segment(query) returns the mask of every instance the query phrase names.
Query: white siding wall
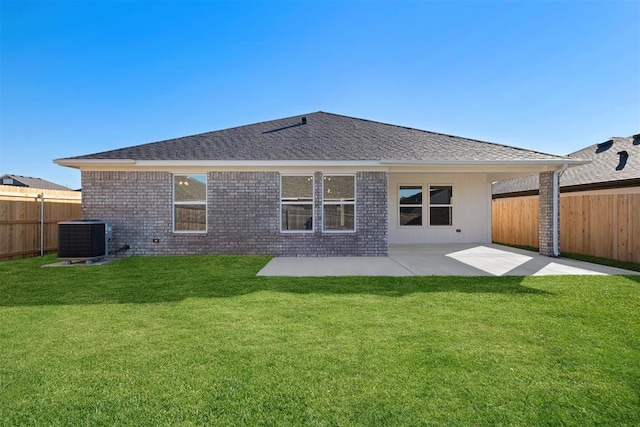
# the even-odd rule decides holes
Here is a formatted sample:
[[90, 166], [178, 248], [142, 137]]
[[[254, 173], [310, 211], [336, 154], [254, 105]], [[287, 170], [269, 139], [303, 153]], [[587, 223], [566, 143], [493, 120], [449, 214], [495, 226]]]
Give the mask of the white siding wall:
[[[414, 174], [392, 173], [389, 176], [389, 240], [390, 244], [412, 243], [491, 243], [491, 200], [490, 183], [488, 183], [486, 174], [477, 173], [471, 174], [440, 174], [418, 173]], [[428, 225], [428, 185], [453, 185], [453, 226], [449, 227], [438, 226], [434, 227]], [[423, 226], [399, 227], [399, 221], [398, 190], [400, 185], [423, 185]]]

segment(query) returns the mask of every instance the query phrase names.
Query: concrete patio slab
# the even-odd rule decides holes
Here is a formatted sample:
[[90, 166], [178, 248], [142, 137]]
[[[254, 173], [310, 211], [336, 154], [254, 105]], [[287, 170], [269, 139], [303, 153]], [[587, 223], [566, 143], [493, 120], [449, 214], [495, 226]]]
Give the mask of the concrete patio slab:
[[486, 272], [492, 275], [501, 276], [531, 260], [531, 256], [519, 254], [509, 251], [483, 246], [477, 246], [472, 248], [445, 254], [445, 256], [455, 259], [455, 260]]
[[415, 274], [389, 257], [278, 257], [272, 259], [257, 275], [262, 276], [411, 276]]
[[272, 259], [258, 274], [264, 276], [427, 276], [431, 275], [460, 276], [482, 276], [577, 275], [636, 275], [640, 272], [626, 270], [562, 258], [550, 258], [533, 252], [492, 244], [433, 244], [429, 245], [391, 245], [388, 257], [311, 257], [280, 257]]
[[534, 276], [549, 275], [607, 275], [601, 272], [583, 269], [566, 265], [559, 264], [552, 262], [540, 270], [533, 274]]

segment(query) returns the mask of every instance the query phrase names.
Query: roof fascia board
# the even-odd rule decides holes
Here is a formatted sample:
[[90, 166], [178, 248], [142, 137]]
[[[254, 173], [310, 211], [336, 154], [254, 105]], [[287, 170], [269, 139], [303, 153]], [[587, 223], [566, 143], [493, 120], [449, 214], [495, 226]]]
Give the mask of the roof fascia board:
[[267, 167], [271, 168], [276, 167], [380, 167], [380, 162], [371, 160], [339, 161], [305, 160], [270, 160], [264, 161], [246, 160], [143, 160], [121, 159], [57, 159], [53, 162], [59, 165], [80, 168], [87, 167], [87, 168], [103, 166], [133, 166], [137, 168], [154, 167], [170, 168], [173, 167], [205, 167], [210, 168], [225, 167], [246, 167], [250, 168], [261, 167]]
[[255, 161], [233, 160], [144, 160], [122, 159], [57, 159], [53, 162], [59, 165], [79, 168], [95, 166], [121, 166], [152, 167], [342, 167], [346, 166], [353, 167], [399, 166], [519, 166], [552, 166], [561, 167], [566, 164], [572, 166], [584, 165], [591, 162], [591, 160], [567, 159], [514, 160], [501, 160], [447, 161], [399, 160], [383, 159], [379, 161], [375, 160], [356, 160], [334, 161], [312, 160], [275, 160]]
[[511, 165], [515, 166], [526, 165], [548, 165], [552, 166], [563, 167], [565, 164], [571, 166], [577, 166], [591, 163], [592, 160], [584, 159], [568, 159], [543, 159], [521, 160], [434, 160], [402, 160], [384, 159], [380, 160], [380, 164], [389, 165], [422, 165], [426, 166], [439, 165]]
[[380, 166], [378, 161], [365, 160], [345, 161], [302, 160], [209, 160], [140, 160], [135, 163], [141, 166], [166, 166], [189, 167], [193, 166], [208, 167], [346, 167], [363, 167]]
[[[124, 172], [169, 171], [173, 173], [201, 173], [211, 171], [240, 171], [253, 172], [257, 171], [264, 172], [297, 173], [306, 173], [320, 170], [326, 173], [334, 172], [345, 173], [354, 173], [359, 171], [380, 172], [385, 172], [393, 174], [405, 174], [409, 173], [422, 174], [428, 173], [449, 174], [483, 174], [494, 177], [498, 171], [501, 179], [510, 178], [534, 174], [544, 171], [553, 171], [557, 169], [546, 166], [531, 167], [497, 166], [408, 166], [401, 167], [365, 166], [346, 165], [342, 166], [255, 166], [251, 167], [245, 166], [218, 166], [214, 167], [165, 165], [161, 166], [115, 165], [96, 165], [88, 166], [84, 165], [78, 169], [85, 171], [120, 171]], [[491, 177], [490, 182], [498, 180]]]
[[559, 169], [559, 167], [550, 165], [495, 165], [477, 164], [475, 165], [421, 165], [389, 166], [389, 173], [485, 173], [492, 181], [530, 175], [548, 171], [554, 171]]
[[170, 164], [159, 166], [120, 165], [99, 165], [93, 164], [89, 166], [85, 165], [77, 168], [83, 171], [110, 171], [133, 172], [167, 172], [176, 173], [202, 173], [218, 171], [221, 172], [226, 171], [235, 172], [239, 171], [252, 172], [311, 173], [320, 170], [328, 173], [333, 172], [346, 173], [350, 174], [363, 171], [374, 172], [388, 172], [388, 168], [380, 166], [371, 167], [347, 165], [343, 166], [253, 166], [180, 166]]
[[52, 161], [61, 166], [63, 166], [79, 168], [83, 166], [102, 165], [132, 165], [136, 164], [136, 161], [131, 159], [56, 159]]

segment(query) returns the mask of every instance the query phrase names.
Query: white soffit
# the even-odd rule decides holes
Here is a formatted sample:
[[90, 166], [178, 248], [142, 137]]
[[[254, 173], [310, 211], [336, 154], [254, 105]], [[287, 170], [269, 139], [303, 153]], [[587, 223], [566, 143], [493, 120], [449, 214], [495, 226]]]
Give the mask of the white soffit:
[[559, 169], [564, 164], [575, 166], [589, 163], [589, 161], [571, 159], [563, 160], [494, 161], [487, 160], [469, 161], [407, 161], [383, 159], [379, 161], [375, 160], [350, 160], [340, 161], [300, 160], [296, 161], [288, 160], [253, 161], [233, 160], [143, 160], [121, 159], [58, 159], [53, 161], [59, 165], [88, 170], [106, 170], [110, 169], [127, 170], [134, 169], [163, 170], [187, 168], [224, 169], [232, 168], [246, 170], [253, 170], [301, 168], [347, 168], [375, 170], [394, 172], [505, 172], [536, 172]]

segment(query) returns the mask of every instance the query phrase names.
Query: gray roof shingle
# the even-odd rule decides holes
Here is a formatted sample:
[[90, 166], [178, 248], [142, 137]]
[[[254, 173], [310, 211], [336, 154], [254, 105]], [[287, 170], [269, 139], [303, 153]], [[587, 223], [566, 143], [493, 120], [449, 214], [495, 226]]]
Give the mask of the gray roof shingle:
[[[321, 161], [352, 160], [468, 161], [560, 160], [564, 157], [492, 143], [442, 134], [323, 112], [307, 114], [194, 135], [60, 160], [111, 159], [150, 160], [242, 160], [247, 161], [294, 160], [317, 160]], [[306, 124], [302, 124], [302, 117], [306, 117]]]
[[71, 188], [64, 186], [39, 178], [22, 176], [18, 175], [8, 174], [0, 176], [0, 184], [2, 184], [4, 179], [10, 179], [14, 181], [14, 183], [9, 185], [41, 189], [70, 191], [74, 191]]
[[[603, 183], [610, 183], [614, 186], [616, 182], [640, 179], [640, 138], [636, 137], [614, 137], [609, 140], [599, 144], [594, 144], [568, 155], [569, 158], [592, 159], [591, 163], [571, 168], [564, 173], [560, 180], [560, 188]], [[524, 177], [505, 180], [494, 183], [491, 192], [495, 195], [526, 192], [538, 190], [538, 175]], [[626, 156], [621, 153], [626, 152]]]

